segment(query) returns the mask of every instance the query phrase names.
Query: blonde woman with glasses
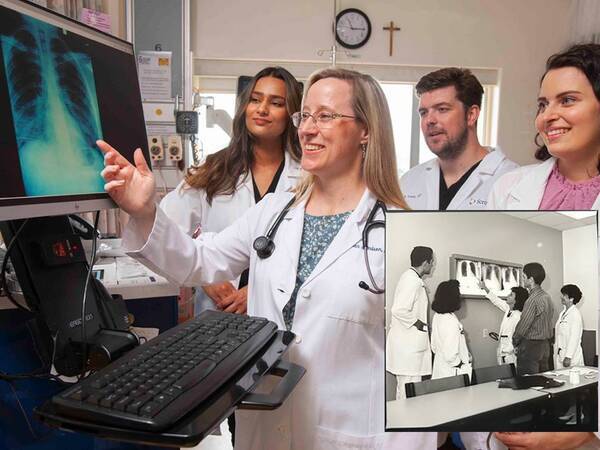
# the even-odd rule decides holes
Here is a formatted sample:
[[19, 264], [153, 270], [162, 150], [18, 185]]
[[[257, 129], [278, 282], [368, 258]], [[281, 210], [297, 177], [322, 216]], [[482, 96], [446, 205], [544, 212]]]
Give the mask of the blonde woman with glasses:
[[[153, 202], [154, 179], [140, 151], [136, 151], [134, 167], [106, 143], [98, 142], [105, 154], [106, 167], [103, 172], [108, 193], [133, 218], [126, 232], [125, 243], [133, 255], [171, 279], [186, 285], [204, 284], [233, 278], [249, 265], [248, 314], [270, 318], [282, 329], [291, 329], [297, 337], [288, 354], [290, 361], [304, 366], [308, 371], [287, 401], [274, 412], [237, 412], [236, 449], [261, 449], [434, 449], [436, 444], [436, 433], [384, 433], [384, 302], [382, 285], [384, 281], [384, 253], [383, 206], [406, 208], [398, 182], [390, 116], [385, 98], [377, 82], [371, 76], [340, 69], [325, 69], [312, 75], [308, 81], [301, 111], [293, 116], [299, 135], [302, 151], [301, 165], [307, 175], [294, 192], [271, 194], [221, 233], [194, 240], [180, 231]], [[273, 233], [266, 233], [278, 218], [279, 226]]]

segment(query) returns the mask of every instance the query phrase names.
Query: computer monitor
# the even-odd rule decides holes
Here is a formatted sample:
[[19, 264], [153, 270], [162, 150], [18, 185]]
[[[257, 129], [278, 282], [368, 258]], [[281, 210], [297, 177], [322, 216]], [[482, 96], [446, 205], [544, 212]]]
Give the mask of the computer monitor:
[[130, 44], [31, 3], [17, 0], [0, 0], [0, 232], [11, 250], [10, 257], [28, 307], [33, 314], [31, 325], [43, 362], [65, 376], [79, 374], [96, 361], [103, 363], [138, 343], [128, 331], [126, 308], [122, 300], [110, 296], [100, 284], [88, 277], [89, 269], [79, 236], [74, 233], [67, 214], [115, 207], [103, 188], [104, 182], [100, 174], [103, 167], [103, 156], [95, 143], [99, 138], [109, 142], [132, 161], [134, 148], [141, 147], [148, 162], [147, 141], [134, 53]]
[[133, 161], [133, 149], [141, 147], [148, 161], [147, 140], [134, 54], [132, 44], [89, 27], [34, 4], [18, 0], [0, 0], [0, 221], [81, 212], [115, 207], [103, 189], [104, 183], [100, 175], [103, 165], [103, 156], [95, 144], [96, 139], [104, 139]]

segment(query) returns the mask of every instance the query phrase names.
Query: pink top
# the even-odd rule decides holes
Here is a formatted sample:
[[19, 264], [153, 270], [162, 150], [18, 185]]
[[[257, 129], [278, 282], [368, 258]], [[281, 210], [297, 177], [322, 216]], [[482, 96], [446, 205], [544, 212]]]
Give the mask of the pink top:
[[590, 210], [600, 192], [600, 175], [582, 182], [573, 182], [567, 179], [560, 173], [556, 163], [548, 179], [543, 197], [538, 210]]

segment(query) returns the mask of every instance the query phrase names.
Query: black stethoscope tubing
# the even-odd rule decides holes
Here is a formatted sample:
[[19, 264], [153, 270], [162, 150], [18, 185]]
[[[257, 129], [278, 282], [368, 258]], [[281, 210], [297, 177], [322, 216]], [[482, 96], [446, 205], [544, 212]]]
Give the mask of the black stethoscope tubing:
[[362, 232], [362, 241], [365, 264], [372, 287], [369, 286], [366, 282], [362, 281], [359, 282], [359, 287], [375, 294], [381, 294], [385, 292], [385, 289], [378, 286], [373, 277], [368, 258], [368, 235], [372, 228], [385, 228], [385, 222], [382, 220], [376, 220], [374, 219], [378, 209], [380, 209], [385, 213], [386, 209], [385, 204], [378, 199], [370, 212]]

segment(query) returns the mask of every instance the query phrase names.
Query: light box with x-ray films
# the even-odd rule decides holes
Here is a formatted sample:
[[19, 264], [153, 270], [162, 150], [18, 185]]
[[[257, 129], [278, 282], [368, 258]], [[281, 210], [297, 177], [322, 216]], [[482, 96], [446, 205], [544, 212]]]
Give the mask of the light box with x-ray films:
[[509, 295], [513, 287], [522, 286], [522, 265], [514, 263], [493, 260], [471, 256], [453, 254], [450, 258], [450, 277], [458, 280], [460, 284], [460, 289], [461, 295], [470, 297], [485, 296], [485, 291], [479, 287], [479, 282], [483, 281], [485, 285], [491, 292], [500, 297], [505, 297]]

